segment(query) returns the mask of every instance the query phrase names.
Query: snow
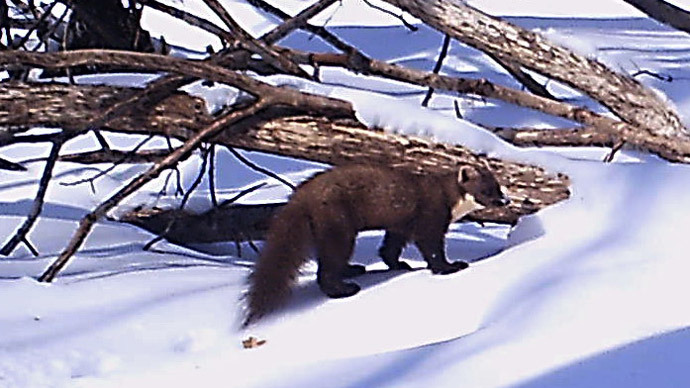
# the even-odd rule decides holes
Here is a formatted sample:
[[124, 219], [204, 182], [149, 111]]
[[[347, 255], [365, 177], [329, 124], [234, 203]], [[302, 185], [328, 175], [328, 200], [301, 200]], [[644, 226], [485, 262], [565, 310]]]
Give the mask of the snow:
[[[107, 220], [100, 221], [81, 250], [52, 285], [34, 280], [64, 247], [81, 217], [144, 167], [125, 165], [97, 180], [94, 193], [87, 184], [68, 186], [62, 184], [92, 176], [107, 165], [87, 166], [59, 162], [41, 216], [29, 238], [42, 255], [36, 258], [22, 245], [9, 258], [0, 258], [0, 388], [197, 386], [210, 387], [566, 387], [678, 387], [687, 385], [690, 314], [684, 297], [690, 292], [685, 239], [690, 226], [690, 167], [670, 164], [648, 155], [625, 150], [610, 164], [600, 163], [608, 149], [517, 149], [487, 133], [471, 122], [495, 125], [561, 127], [571, 123], [521, 108], [465, 96], [436, 93], [428, 110], [419, 106], [424, 89], [333, 70], [322, 71], [323, 85], [282, 77], [269, 77], [264, 80], [352, 101], [362, 121], [393, 131], [424, 136], [464, 145], [492, 156], [541, 165], [571, 176], [572, 198], [519, 221], [518, 226], [455, 224], [447, 236], [449, 258], [472, 261], [470, 269], [448, 276], [432, 276], [415, 250], [408, 247], [402, 255], [417, 271], [387, 271], [375, 255], [381, 232], [361, 233], [352, 260], [367, 265], [369, 273], [356, 279], [363, 291], [350, 299], [329, 300], [317, 290], [314, 264], [307, 265], [286, 308], [249, 329], [240, 331], [241, 297], [255, 254], [247, 247], [239, 258], [232, 243], [190, 248], [160, 242], [152, 252], [141, 250], [154, 236], [135, 227]], [[673, 83], [642, 75], [638, 80], [664, 93], [683, 114], [690, 107], [685, 64], [690, 47], [688, 36], [650, 21], [622, 2], [609, 0], [571, 2], [525, 1], [515, 10], [514, 1], [469, 1], [486, 12], [513, 15], [509, 20], [538, 31], [628, 74], [643, 69], [673, 76]], [[358, 2], [345, 0], [326, 12], [332, 31], [376, 58], [426, 70], [432, 68], [443, 36], [425, 27], [414, 34]], [[29, 172], [0, 172], [0, 236], [10, 236], [28, 213], [45, 162], [26, 162]], [[244, 166], [225, 150], [217, 149], [217, 193], [223, 200], [260, 181], [269, 183], [242, 202], [282, 201], [290, 192], [285, 186]], [[502, 70], [476, 52], [453, 43], [444, 73], [486, 79], [510, 86], [517, 86]], [[112, 216], [138, 205], [173, 206], [181, 200], [174, 192], [176, 177], [163, 174], [114, 211]], [[253, 152], [242, 154], [296, 183], [326, 166]], [[169, 41], [197, 51], [216, 41], [181, 24], [169, 29], [168, 20], [159, 15], [146, 21]], [[208, 109], [216, 110], [238, 97], [231, 88], [195, 85], [187, 89], [208, 99]], [[241, 1], [226, 1], [254, 33], [265, 31], [274, 21], [249, 13]], [[19, 161], [49, 154], [45, 145], [21, 145], [0, 149], [2, 156]], [[152, 77], [118, 76], [82, 77], [79, 81], [139, 85]], [[180, 166], [180, 181], [187, 188], [196, 177], [201, 161], [197, 154]], [[305, 34], [295, 34], [282, 42], [296, 47], [324, 50], [327, 46]], [[575, 103], [593, 106], [592, 102], [551, 81], [549, 90]], [[97, 149], [98, 143], [90, 134], [70, 142], [64, 152]], [[196, 211], [210, 207], [206, 178], [189, 204]], [[200, 0], [169, 3], [215, 20]], [[132, 147], [146, 137], [108, 136], [114, 147]], [[244, 350], [240, 342], [251, 334], [268, 342], [257, 349]], [[311, 2], [284, 1], [292, 14]], [[458, 100], [465, 120], [456, 120], [452, 101]], [[154, 137], [143, 148], [165, 147], [165, 141]], [[690, 8], [688, 1], [674, 1], [678, 5]]]

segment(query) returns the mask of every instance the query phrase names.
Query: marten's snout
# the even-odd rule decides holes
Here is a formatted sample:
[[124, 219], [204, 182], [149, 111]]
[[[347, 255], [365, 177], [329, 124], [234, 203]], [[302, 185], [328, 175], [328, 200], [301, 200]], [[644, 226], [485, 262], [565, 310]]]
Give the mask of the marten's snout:
[[492, 205], [495, 206], [500, 207], [508, 205], [510, 203], [510, 199], [501, 189], [501, 194], [499, 198], [496, 198], [492, 200]]
[[495, 206], [500, 207], [508, 205], [510, 202], [510, 198], [504, 195], [501, 198], [493, 200], [492, 203]]

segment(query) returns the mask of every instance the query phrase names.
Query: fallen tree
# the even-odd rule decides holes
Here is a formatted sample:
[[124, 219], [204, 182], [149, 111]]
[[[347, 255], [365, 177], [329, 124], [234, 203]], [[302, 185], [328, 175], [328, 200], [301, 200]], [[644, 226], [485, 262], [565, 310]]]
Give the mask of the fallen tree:
[[[53, 146], [30, 216], [2, 251], [7, 255], [21, 242], [31, 247], [26, 235], [40, 212], [47, 182], [56, 163], [68, 160], [73, 162], [150, 163], [149, 169], [122, 187], [83, 218], [68, 245], [40, 279], [50, 282], [79, 248], [93, 226], [123, 199], [201, 148], [203, 159], [213, 161], [212, 145], [261, 151], [336, 165], [350, 163], [387, 163], [427, 173], [454, 168], [459, 164], [486, 164], [507, 189], [512, 201], [510, 207], [485, 209], [471, 214], [472, 220], [514, 223], [521, 215], [528, 214], [569, 197], [568, 178], [540, 167], [486, 157], [459, 145], [439, 143], [425, 138], [401, 135], [367, 127], [357, 120], [352, 107], [348, 102], [270, 85], [247, 74], [247, 70], [262, 74], [282, 74], [318, 81], [320, 66], [337, 66], [356, 72], [446, 91], [476, 95], [504, 101], [565, 118], [585, 126], [546, 134], [526, 129], [493, 129], [500, 137], [517, 142], [528, 137], [530, 144], [588, 145], [601, 144], [618, 149], [625, 143], [676, 162], [690, 162], [690, 143], [677, 114], [664, 101], [630, 77], [609, 70], [606, 66], [557, 46], [538, 35], [482, 13], [457, 0], [387, 0], [445, 34], [446, 45], [451, 37], [485, 52], [536, 94], [507, 88], [482, 79], [464, 79], [410, 69], [372, 59], [323, 28], [307, 24], [309, 19], [333, 4], [335, 0], [318, 0], [292, 18], [263, 0], [250, 0], [251, 4], [285, 19], [282, 24], [257, 39], [248, 33], [217, 0], [204, 1], [224, 24], [223, 28], [191, 14], [150, 0], [140, 2], [219, 36], [225, 48], [198, 61], [152, 53], [94, 49], [50, 53], [10, 48], [0, 52], [0, 66], [13, 74], [28, 74], [30, 69], [124, 68], [130, 71], [167, 73], [140, 89], [51, 83], [32, 84], [24, 82], [0, 83], [0, 101], [7, 110], [0, 117], [0, 146], [28, 142], [51, 142]], [[227, 84], [245, 93], [248, 98], [212, 116], [205, 110], [203, 100], [185, 94], [178, 89], [198, 79]], [[618, 119], [600, 115], [588, 109], [558, 101], [522, 71], [531, 70], [578, 89], [607, 107]], [[112, 149], [102, 133], [107, 131], [178, 138], [183, 144], [175, 148], [141, 151]], [[336, 53], [305, 52], [276, 45], [277, 41], [299, 27], [318, 35], [340, 52]], [[92, 130], [101, 144], [102, 150], [58, 156], [63, 143]], [[42, 10], [17, 0], [44, 23], [52, 23], [53, 29], [41, 35], [45, 40], [69, 38], [70, 25]], [[188, 216], [183, 212], [171, 212], [174, 216], [156, 227], [162, 235], [179, 234], [170, 220]], [[58, 132], [45, 135], [28, 135], [23, 132], [38, 125], [60, 128]], [[0, 165], [19, 171], [22, 165], [2, 159]], [[17, 20], [5, 20], [6, 32], [22, 23]], [[314, 74], [307, 74], [305, 64], [313, 67]]]

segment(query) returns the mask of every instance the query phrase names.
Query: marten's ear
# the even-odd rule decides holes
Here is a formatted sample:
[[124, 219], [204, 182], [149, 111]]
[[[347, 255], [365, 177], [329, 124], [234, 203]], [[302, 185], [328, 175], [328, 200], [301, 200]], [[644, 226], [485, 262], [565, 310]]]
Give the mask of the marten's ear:
[[467, 182], [473, 178], [476, 174], [476, 171], [474, 167], [467, 165], [460, 167], [458, 171], [458, 183], [462, 184]]

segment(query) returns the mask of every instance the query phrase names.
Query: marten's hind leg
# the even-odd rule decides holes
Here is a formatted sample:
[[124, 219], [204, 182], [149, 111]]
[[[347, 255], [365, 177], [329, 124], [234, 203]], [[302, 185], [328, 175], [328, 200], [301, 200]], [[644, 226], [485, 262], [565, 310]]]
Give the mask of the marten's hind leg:
[[329, 227], [322, 229], [320, 235], [316, 236], [316, 249], [318, 265], [317, 276], [317, 281], [322, 291], [331, 298], [342, 298], [351, 296], [359, 292], [360, 288], [356, 283], [343, 281], [344, 275], [348, 274], [348, 269], [352, 268], [348, 263], [353, 250], [356, 234], [347, 231], [347, 228], [336, 225], [330, 225]]

